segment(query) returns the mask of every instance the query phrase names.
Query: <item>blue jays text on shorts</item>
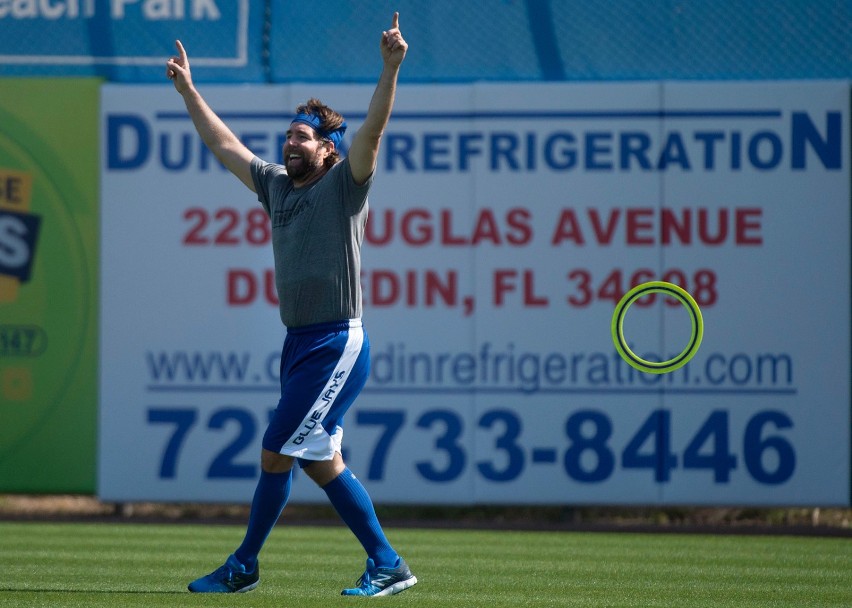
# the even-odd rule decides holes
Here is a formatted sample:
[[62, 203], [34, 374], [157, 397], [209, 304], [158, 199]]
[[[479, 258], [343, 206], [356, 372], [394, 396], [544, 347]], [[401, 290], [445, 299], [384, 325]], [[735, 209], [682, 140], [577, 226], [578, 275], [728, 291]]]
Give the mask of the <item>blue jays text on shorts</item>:
[[341, 449], [343, 417], [366, 383], [370, 369], [369, 340], [359, 318], [338, 322], [317, 324], [288, 330], [282, 350], [280, 373], [281, 397], [263, 438], [263, 448], [303, 460], [329, 460]]

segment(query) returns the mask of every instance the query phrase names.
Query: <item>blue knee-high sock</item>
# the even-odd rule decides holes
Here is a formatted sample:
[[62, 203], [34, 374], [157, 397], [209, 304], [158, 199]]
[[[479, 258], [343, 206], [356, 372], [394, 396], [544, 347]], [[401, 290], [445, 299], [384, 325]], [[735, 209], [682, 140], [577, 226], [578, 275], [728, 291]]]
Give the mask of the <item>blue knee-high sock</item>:
[[344, 522], [351, 530], [362, 545], [370, 558], [380, 567], [391, 567], [395, 566], [399, 557], [386, 538], [377, 517], [371, 500], [365, 488], [347, 467], [338, 477], [323, 487], [331, 503]]
[[245, 537], [239, 548], [235, 551], [235, 555], [240, 562], [244, 564], [249, 571], [253, 570], [259, 553], [265, 541], [278, 519], [288, 499], [291, 486], [292, 470], [284, 473], [269, 473], [262, 470], [254, 495]]

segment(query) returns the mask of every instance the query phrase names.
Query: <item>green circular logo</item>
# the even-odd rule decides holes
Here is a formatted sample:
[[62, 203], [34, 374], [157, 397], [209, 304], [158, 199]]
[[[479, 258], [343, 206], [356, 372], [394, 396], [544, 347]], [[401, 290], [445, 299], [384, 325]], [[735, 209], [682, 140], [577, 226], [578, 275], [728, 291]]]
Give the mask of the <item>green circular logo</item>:
[[[37, 430], [50, 423], [58, 410], [74, 403], [75, 395], [68, 394], [85, 358], [93, 356], [85, 347], [94, 341], [91, 263], [86, 252], [85, 238], [95, 239], [94, 230], [84, 236], [86, 229], [80, 226], [81, 210], [97, 208], [82, 199], [75, 184], [75, 176], [64, 166], [57, 150], [27, 124], [0, 108], [3, 130], [0, 134], [0, 415], [4, 422], [0, 427], [0, 463], [32, 439]], [[95, 226], [98, 218], [89, 218], [91, 226]], [[56, 446], [44, 446], [47, 451]]]

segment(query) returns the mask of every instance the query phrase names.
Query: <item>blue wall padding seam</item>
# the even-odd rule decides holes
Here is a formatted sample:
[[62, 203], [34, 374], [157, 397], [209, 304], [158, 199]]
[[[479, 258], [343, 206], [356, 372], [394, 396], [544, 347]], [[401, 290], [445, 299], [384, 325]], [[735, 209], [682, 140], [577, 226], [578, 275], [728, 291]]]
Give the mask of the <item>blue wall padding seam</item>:
[[566, 80], [565, 71], [557, 41], [550, 4], [550, 0], [526, 0], [526, 6], [534, 48], [538, 59], [543, 79], [548, 80]]

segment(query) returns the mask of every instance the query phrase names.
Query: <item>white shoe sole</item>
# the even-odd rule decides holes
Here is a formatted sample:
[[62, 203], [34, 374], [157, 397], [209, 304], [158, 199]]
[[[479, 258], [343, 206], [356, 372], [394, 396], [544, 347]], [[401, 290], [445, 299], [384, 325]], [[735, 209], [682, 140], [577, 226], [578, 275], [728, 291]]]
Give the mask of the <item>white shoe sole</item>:
[[393, 595], [401, 592], [417, 583], [417, 579], [413, 574], [410, 578], [393, 584], [371, 597], [373, 597]]

